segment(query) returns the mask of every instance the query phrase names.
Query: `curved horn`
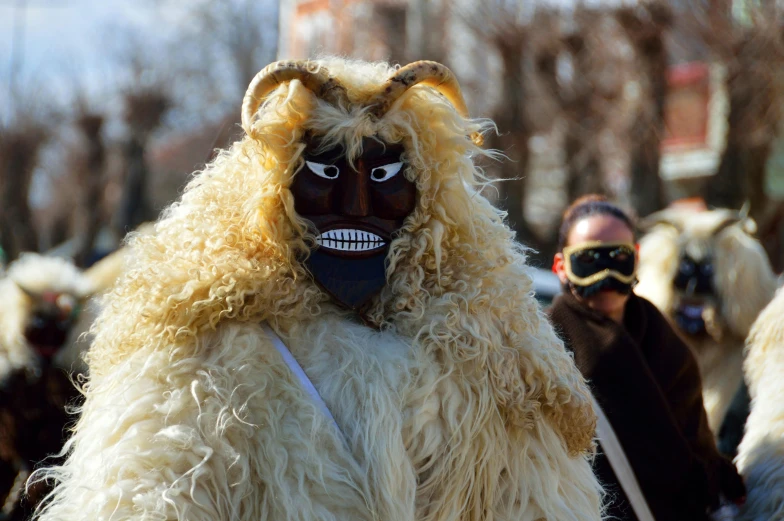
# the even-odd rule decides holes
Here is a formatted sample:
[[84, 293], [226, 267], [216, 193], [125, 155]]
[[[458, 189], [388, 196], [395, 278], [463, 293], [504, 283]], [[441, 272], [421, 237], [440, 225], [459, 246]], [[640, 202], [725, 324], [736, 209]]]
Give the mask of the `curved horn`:
[[742, 206], [738, 212], [740, 218], [743, 219], [747, 218], [750, 214], [751, 202], [747, 199]]
[[303, 85], [317, 96], [333, 104], [337, 104], [345, 99], [345, 89], [335, 78], [331, 77], [326, 69], [313, 62], [293, 61], [278, 61], [267, 66], [258, 73], [250, 83], [243, 100], [241, 115], [242, 126], [250, 136], [252, 119], [265, 97], [280, 84], [297, 79], [301, 81]]
[[[379, 119], [387, 112], [394, 102], [410, 88], [420, 83], [434, 88], [448, 99], [462, 117], [469, 118], [469, 113], [456, 78], [450, 69], [444, 65], [433, 61], [421, 60], [402, 67], [393, 74], [382, 87], [380, 92], [372, 102], [374, 106], [371, 112]], [[483, 142], [483, 137], [478, 133], [473, 133], [471, 139], [480, 147]]]
[[713, 232], [713, 235], [717, 235], [729, 227], [739, 223], [742, 230], [749, 235], [754, 235], [757, 231], [757, 226], [756, 221], [749, 216], [750, 203], [746, 202], [740, 210], [725, 210], [726, 214], [725, 218], [717, 225]]

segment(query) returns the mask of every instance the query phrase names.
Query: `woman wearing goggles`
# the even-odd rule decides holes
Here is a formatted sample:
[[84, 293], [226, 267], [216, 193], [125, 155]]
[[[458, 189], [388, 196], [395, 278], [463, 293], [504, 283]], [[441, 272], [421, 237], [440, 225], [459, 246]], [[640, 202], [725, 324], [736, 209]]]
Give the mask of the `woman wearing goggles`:
[[[744, 485], [734, 466], [718, 452], [703, 406], [700, 377], [694, 357], [659, 311], [648, 301], [635, 295], [632, 290], [636, 281], [637, 253], [633, 223], [623, 211], [600, 196], [587, 196], [575, 202], [566, 212], [559, 236], [561, 250], [555, 255], [553, 268], [564, 289], [548, 311], [553, 323], [574, 355], [576, 364], [591, 385], [594, 395], [616, 434], [649, 507], [656, 519], [672, 521], [683, 520], [707, 521], [709, 513], [719, 507], [721, 497], [740, 502], [745, 494]], [[607, 514], [614, 519], [637, 521], [636, 517], [607, 459], [600, 452], [593, 469], [608, 492]]]

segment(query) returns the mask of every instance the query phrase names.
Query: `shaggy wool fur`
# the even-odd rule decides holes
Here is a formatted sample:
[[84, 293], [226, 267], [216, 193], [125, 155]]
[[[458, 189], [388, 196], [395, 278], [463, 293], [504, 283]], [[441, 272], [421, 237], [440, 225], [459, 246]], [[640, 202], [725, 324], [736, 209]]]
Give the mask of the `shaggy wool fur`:
[[741, 519], [747, 521], [767, 521], [784, 519], [784, 399], [784, 328], [784, 292], [779, 291], [775, 299], [767, 306], [753, 326], [749, 339], [744, 369], [752, 401], [751, 412], [746, 424], [746, 433], [740, 445], [737, 460], [738, 468], [744, 477], [748, 490], [748, 499], [742, 510]]
[[[85, 300], [91, 294], [101, 288], [100, 281], [81, 272], [71, 263], [63, 259], [48, 257], [30, 253], [24, 255], [10, 265], [7, 277], [0, 282], [0, 365], [0, 496], [4, 513], [12, 519], [27, 519], [40, 498], [46, 494], [46, 486], [37, 485], [24, 494], [24, 480], [30, 471], [44, 459], [61, 450], [67, 424], [70, 420], [65, 407], [73, 404], [80, 398], [68, 372], [85, 370], [81, 357], [85, 344], [77, 340], [79, 333], [89, 328], [89, 314], [84, 312], [71, 328], [62, 347], [51, 360], [41, 358], [25, 336], [25, 328], [36, 309], [41, 309], [40, 295], [47, 291], [69, 294], [78, 300]], [[104, 280], [109, 270], [104, 270]]]
[[[88, 355], [91, 374], [82, 415], [70, 442], [68, 462], [47, 474], [60, 480], [42, 520], [396, 520], [468, 521], [491, 520], [599, 520], [600, 490], [588, 464], [595, 424], [588, 388], [533, 297], [530, 267], [501, 215], [476, 189], [484, 180], [471, 158], [488, 154], [465, 137], [489, 124], [462, 118], [446, 100], [429, 87], [412, 87], [380, 121], [373, 118], [365, 105], [393, 70], [387, 65], [329, 59], [321, 63], [348, 89], [349, 106], [335, 107], [319, 100], [297, 80], [279, 86], [263, 105], [247, 134], [191, 180], [180, 202], [169, 208], [151, 236], [134, 238], [128, 270], [108, 297], [94, 328], [95, 341]], [[403, 143], [408, 177], [418, 186], [418, 206], [407, 219], [388, 254], [387, 283], [360, 324], [355, 317], [333, 306], [300, 263], [316, 239], [295, 211], [289, 185], [302, 164], [304, 130], [324, 136], [329, 143], [344, 144], [350, 159], [359, 155], [363, 137], [376, 135], [388, 143]], [[268, 321], [294, 354], [334, 415], [341, 433], [323, 416], [264, 335], [259, 322]]]
[[[75, 372], [84, 373], [88, 370], [83, 358], [93, 338], [89, 330], [99, 313], [101, 299], [104, 293], [111, 289], [115, 282], [123, 272], [129, 255], [129, 247], [123, 246], [97, 262], [83, 272], [83, 276], [85, 280], [91, 296], [85, 303], [78, 318], [71, 331], [65, 351], [68, 356], [64, 355], [63, 362], [68, 362], [68, 366], [60, 364]], [[152, 230], [152, 224], [145, 224], [136, 229], [136, 234], [149, 234]]]
[[743, 351], [744, 341], [753, 322], [775, 292], [777, 282], [764, 249], [744, 228], [750, 222], [741, 222], [720, 229], [732, 213], [726, 210], [698, 212], [668, 210], [666, 217], [668, 223], [657, 224], [640, 242], [639, 283], [634, 291], [654, 303], [671, 320], [682, 298], [674, 288], [673, 282], [683, 251], [695, 259], [713, 258], [715, 297], [707, 299], [703, 315], [708, 333], [695, 336], [678, 329], [697, 358], [703, 382], [703, 397], [711, 431], [717, 433], [735, 394], [743, 380]]

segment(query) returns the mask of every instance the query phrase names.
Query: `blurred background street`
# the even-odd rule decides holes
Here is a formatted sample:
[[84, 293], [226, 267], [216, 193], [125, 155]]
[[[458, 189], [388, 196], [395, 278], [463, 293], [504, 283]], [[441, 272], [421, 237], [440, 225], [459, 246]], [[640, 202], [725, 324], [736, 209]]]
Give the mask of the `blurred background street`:
[[23, 251], [52, 252], [73, 258], [84, 268], [116, 248], [127, 230], [153, 218], [178, 195], [191, 174], [239, 135], [239, 109], [243, 92], [255, 73], [273, 60], [335, 54], [403, 64], [423, 58], [446, 63], [459, 78], [473, 116], [493, 118], [500, 132], [486, 143], [503, 151], [510, 160], [484, 164], [488, 174], [498, 181], [486, 193], [507, 212], [520, 241], [533, 248], [532, 263], [547, 267], [554, 251], [559, 216], [569, 201], [584, 193], [603, 192], [639, 217], [678, 201], [739, 209], [746, 202], [776, 271], [783, 268], [784, 148], [780, 137], [784, 48], [780, 7], [774, 2], [743, 0], [620, 2], [421, 0], [138, 0], [0, 0], [0, 240], [7, 262]]

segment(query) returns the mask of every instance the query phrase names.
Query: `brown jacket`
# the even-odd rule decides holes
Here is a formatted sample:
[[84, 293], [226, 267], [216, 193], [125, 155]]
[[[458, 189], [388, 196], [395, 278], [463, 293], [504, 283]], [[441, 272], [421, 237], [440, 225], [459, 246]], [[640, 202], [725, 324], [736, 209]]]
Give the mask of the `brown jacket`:
[[[713, 435], [708, 426], [702, 398], [699, 371], [693, 355], [658, 310], [645, 299], [632, 294], [626, 306], [624, 324], [619, 324], [583, 305], [570, 292], [557, 297], [548, 311], [554, 326], [574, 355], [577, 366], [589, 382], [598, 402], [604, 410], [624, 449], [654, 516], [661, 521], [707, 520], [706, 509], [717, 507], [720, 491], [731, 500], [745, 495], [742, 482], [733, 465], [718, 452]], [[595, 472], [609, 491], [609, 514], [628, 521], [636, 519], [606, 459], [600, 454], [594, 464]]]

